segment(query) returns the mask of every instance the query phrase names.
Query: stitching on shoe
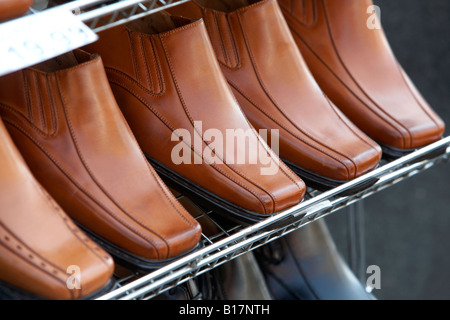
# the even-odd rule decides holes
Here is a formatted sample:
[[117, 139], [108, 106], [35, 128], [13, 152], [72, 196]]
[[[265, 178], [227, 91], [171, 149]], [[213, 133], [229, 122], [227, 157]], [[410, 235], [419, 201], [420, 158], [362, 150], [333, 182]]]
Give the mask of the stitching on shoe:
[[27, 73], [27, 69], [25, 69], [21, 71], [25, 89], [24, 92], [27, 104], [28, 115], [27, 116], [31, 123], [33, 120], [33, 115], [31, 106], [30, 89], [28, 81]]
[[393, 129], [401, 136], [401, 132], [390, 122], [389, 123], [390, 118], [384, 118], [379, 114], [377, 113], [363, 101], [358, 96], [358, 95], [353, 92], [334, 72], [307, 43], [295, 30], [291, 29], [290, 29], [294, 35], [298, 37], [311, 52], [327, 69], [346, 90], [356, 99], [362, 104], [371, 112], [376, 116], [382, 120]]
[[[231, 41], [230, 47], [234, 55], [235, 60], [235, 64], [233, 67], [231, 64], [231, 60], [227, 63], [223, 61], [217, 57], [217, 61], [218, 61], [220, 65], [230, 70], [237, 70], [241, 67], [241, 63], [239, 54], [238, 54], [236, 42], [233, 34], [229, 20], [230, 18], [229, 14], [214, 10], [210, 9], [202, 8], [201, 7], [203, 16], [205, 16], [207, 11], [211, 11], [215, 14], [219, 14], [219, 15], [223, 14], [225, 16], [225, 20], [228, 27], [227, 33], [229, 34]], [[224, 46], [224, 41], [218, 25], [216, 20], [217, 27], [219, 30], [219, 38], [220, 38], [219, 42], [221, 42], [224, 51], [226, 50]], [[216, 42], [217, 40], [212, 35], [209, 31], [207, 32], [210, 37], [211, 42]], [[205, 25], [206, 29], [209, 30], [209, 24], [207, 24], [205, 19]], [[217, 20], [217, 16], [216, 17]]]
[[[276, 164], [278, 162], [278, 166], [281, 170], [284, 175], [299, 189], [299, 193], [301, 197], [304, 195], [304, 191], [298, 184], [291, 175], [295, 175], [292, 170], [289, 169], [280, 158], [279, 158], [277, 162], [274, 158], [273, 151], [264, 143], [266, 142], [262, 143], [263, 141], [264, 141], [261, 136], [260, 136], [255, 132], [255, 133], [260, 141], [263, 145], [264, 148], [269, 155], [273, 160]], [[250, 124], [247, 119], [248, 124], [250, 125]], [[254, 132], [256, 130], [253, 128]]]
[[[284, 11], [288, 12], [292, 19], [306, 28], [310, 28], [316, 24], [318, 20], [317, 4], [316, 4], [315, 0], [311, 0], [313, 5], [313, 19], [311, 23], [310, 24], [306, 24], [306, 23], [298, 19], [294, 14], [293, 8], [292, 3], [291, 5], [291, 10], [289, 10], [280, 2], [278, 2], [280, 8]], [[303, 13], [305, 9], [302, 9]], [[292, 0], [291, 1], [292, 2], [290, 3], [295, 2]], [[303, 4], [304, 2], [306, 0], [303, 0]]]
[[[167, 119], [166, 119], [158, 112], [148, 104], [146, 102], [143, 98], [130, 87], [120, 81], [114, 80], [110, 80], [110, 82], [118, 86], [132, 94], [138, 100], [150, 111], [172, 132], [176, 131]], [[222, 175], [239, 186], [247, 191], [254, 196], [256, 200], [258, 200], [262, 204], [264, 209], [265, 208], [258, 196], [251, 190], [231, 177], [220, 169], [215, 165], [211, 163], [210, 166], [212, 167]], [[180, 140], [184, 143], [196, 154], [199, 156], [202, 154], [193, 146], [188, 144], [182, 140]], [[133, 83], [133, 85], [138, 84], [134, 80], [125, 75], [127, 79]], [[146, 89], [138, 85], [144, 91]], [[118, 71], [116, 70], [110, 70], [111, 71]]]
[[[243, 34], [249, 56], [260, 84], [264, 90], [267, 96], [280, 112], [289, 120], [289, 118], [285, 116], [285, 113], [281, 109], [274, 99], [270, 94], [267, 89], [263, 83], [258, 71], [256, 64], [249, 46], [246, 35], [241, 22], [240, 16], [238, 20], [240, 25], [242, 34]], [[330, 147], [325, 145], [321, 142], [304, 132], [295, 124], [291, 122], [297, 129], [308, 137], [316, 143], [321, 145], [326, 148], [333, 151], [343, 157], [350, 161], [353, 165], [356, 172], [356, 165], [352, 159], [344, 155]], [[348, 179], [350, 179], [351, 175], [349, 169], [346, 164], [337, 158], [329, 154], [325, 151], [320, 148], [314, 147], [308, 143], [297, 137], [300, 140], [311, 147], [327, 155], [341, 164], [346, 170]], [[265, 112], [260, 110], [273, 120], [273, 117], [271, 117]], [[286, 128], [282, 127], [288, 131]]]
[[110, 258], [104, 254], [102, 255], [99, 254], [99, 250], [105, 251], [101, 248], [95, 243], [86, 236], [88, 235], [80, 236], [84, 234], [83, 233], [62, 210], [51, 197], [45, 189], [35, 180], [34, 183], [38, 188], [43, 196], [46, 200], [49, 205], [55, 209], [55, 211], [72, 234], [81, 241], [82, 244], [90, 251], [94, 254], [108, 267], [109, 265], [107, 262]]
[[40, 114], [41, 118], [41, 124], [43, 128], [44, 131], [48, 131], [47, 128], [47, 124], [46, 117], [44, 111], [44, 103], [43, 101], [41, 91], [42, 93], [42, 87], [38, 78], [35, 76], [36, 87], [38, 91], [39, 107]]
[[237, 9], [231, 12], [232, 13], [243, 13], [255, 7], [266, 5], [269, 3], [274, 2], [274, 0], [263, 0], [258, 2], [257, 2], [247, 6], [240, 8]]
[[223, 51], [224, 62], [226, 65], [230, 64], [230, 61], [229, 61], [227, 52], [225, 48], [224, 41], [222, 35], [221, 30], [219, 26], [216, 14], [217, 13], [213, 11], [212, 13], [213, 15], [214, 24], [217, 30], [218, 37], [219, 37], [218, 41], [220, 44]]
[[427, 109], [422, 105], [419, 100], [415, 93], [414, 93], [407, 80], [400, 65], [397, 62], [397, 66], [399, 70], [401, 77], [407, 88], [409, 93], [410, 93], [416, 102], [420, 107], [423, 111], [430, 119], [435, 125], [438, 130], [439, 128], [439, 126], [435, 119], [431, 115]]
[[19, 111], [13, 107], [4, 103], [0, 102], [0, 108], [6, 109], [10, 111], [18, 117], [27, 122], [31, 127], [33, 129], [37, 131], [44, 136], [49, 137], [54, 137], [56, 134], [56, 129], [55, 132], [51, 135], [49, 135], [45, 132], [44, 132], [33, 123], [24, 115]]
[[229, 68], [233, 70], [233, 69], [237, 69], [240, 68], [241, 65], [240, 56], [237, 50], [237, 47], [235, 38], [232, 31], [231, 26], [229, 19], [230, 17], [229, 15], [225, 15], [226, 19], [225, 18], [228, 28], [228, 32], [230, 36], [231, 40], [232, 43], [230, 44], [232, 48], [232, 50], [235, 56], [236, 61], [236, 65], [234, 66], [230, 66]]
[[[160, 114], [155, 110], [146, 104], [144, 99], [139, 96], [135, 91], [127, 87], [124, 83], [118, 82], [111, 80], [111, 82], [119, 86], [128, 91], [132, 94], [148, 109], [153, 113], [173, 132], [174, 130], [167, 120]], [[130, 81], [135, 85], [138, 85], [141, 89], [147, 93], [152, 94], [147, 89], [135, 81], [130, 77], [121, 71], [110, 68], [105, 68], [110, 72], [117, 72], [119, 76], [122, 75]], [[160, 182], [158, 178], [157, 180], [164, 193], [170, 192], [166, 196], [170, 202], [174, 205], [178, 203], [178, 202], [173, 203], [173, 200], [171, 200], [169, 195], [173, 193], [166, 189], [164, 184], [161, 184], [161, 180]], [[175, 208], [187, 223], [193, 227], [196, 227], [188, 220], [186, 218], [175, 206]], [[153, 168], [149, 165], [147, 159], [146, 161], [145, 156], [142, 152], [141, 148], [139, 148], [143, 157], [144, 157], [145, 161], [150, 169], [151, 173], [153, 174]], [[215, 169], [219, 172], [237, 184], [238, 183], [216, 168]], [[198, 153], [190, 146], [191, 150], [194, 151], [198, 156]], [[126, 120], [121, 112], [122, 119], [123, 118], [125, 122]], [[129, 132], [132, 133], [131, 129], [128, 127]], [[257, 196], [252, 193], [255, 197]], [[244, 188], [241, 184], [240, 186]], [[247, 191], [251, 193], [248, 189]]]
[[[188, 107], [185, 102], [180, 90], [177, 80], [174, 73], [173, 67], [165, 46], [164, 42], [164, 38], [161, 38], [161, 40], [165, 54], [172, 76], [174, 82], [181, 102], [184, 110], [196, 132], [202, 137], [202, 141], [210, 148], [210, 144], [205, 141], [203, 137], [203, 133], [199, 132], [197, 128], [195, 127], [194, 122], [190, 114]], [[224, 157], [216, 154], [222, 161], [226, 166], [246, 180], [262, 190], [268, 195], [269, 195], [273, 202], [272, 207], [272, 211], [274, 212], [277, 205], [275, 198], [271, 193], [261, 186], [257, 185], [254, 181], [252, 181], [239, 171], [239, 170], [228, 164], [223, 160]], [[261, 202], [265, 208], [266, 208], [264, 202]]]
[[[145, 102], [145, 99], [141, 98], [139, 94], [138, 94], [132, 89], [128, 87], [120, 82], [116, 81], [112, 81], [112, 83], [131, 93], [148, 109], [172, 132], [176, 131], [171, 124], [160, 114]], [[251, 190], [224, 172], [212, 163], [207, 163], [222, 175], [239, 186], [247, 191], [255, 197], [255, 199], [259, 201], [263, 207], [264, 210], [265, 208], [259, 197]], [[182, 140], [180, 140], [184, 143], [196, 154], [199, 156], [202, 154], [193, 146], [188, 144]]]
[[[217, 39], [217, 37], [212, 37], [213, 33], [211, 29], [212, 24], [206, 23], [206, 21], [211, 19], [210, 16], [207, 11], [202, 8], [202, 14], [204, 22], [204, 25], [210, 39], [210, 42], [217, 57], [217, 60], [223, 63], [221, 58], [219, 58], [219, 52], [220, 54], [218, 47], [221, 46], [222, 50], [223, 54], [225, 50], [222, 43], [221, 43]], [[220, 43], [219, 46], [217, 43]], [[215, 18], [213, 15], [213, 19]], [[220, 38], [220, 33], [219, 36]], [[224, 56], [225, 58], [225, 53]]]
[[[26, 244], [17, 236], [0, 220], [0, 233], [3, 229], [4, 236], [0, 238], [0, 244], [14, 255], [42, 271], [52, 278], [65, 285], [67, 276], [66, 272], [58, 266], [54, 264], [49, 260], [41, 255]], [[71, 297], [74, 298], [74, 293], [72, 290], [68, 290]], [[19, 245], [14, 246], [11, 242], [11, 239]]]
[[[183, 214], [177, 206], [178, 202], [174, 200], [173, 199], [173, 195], [162, 182], [159, 177], [155, 172], [148, 162], [144, 154], [138, 144], [136, 144], [138, 150], [144, 162], [148, 168], [151, 175], [157, 182], [163, 193], [169, 202], [183, 220], [190, 226], [194, 228], [197, 226], [187, 219], [185, 214]], [[133, 134], [131, 130], [127, 124], [127, 130], [132, 136]], [[121, 116], [124, 122], [125, 121], [126, 121], [122, 113], [121, 112]], [[184, 211], [184, 207], [183, 207], [179, 204], [183, 209]], [[171, 197], [172, 194], [172, 199]]]
[[[51, 122], [52, 129], [47, 132], [43, 130], [34, 124], [30, 118], [17, 109], [11, 106], [4, 103], [0, 102], [0, 108], [6, 109], [13, 113], [16, 116], [25, 121], [29, 124], [31, 128], [37, 131], [42, 135], [46, 137], [55, 137], [59, 128], [59, 125], [57, 119], [58, 110], [55, 107], [55, 102], [53, 96], [50, 91], [49, 83], [51, 74], [44, 74], [40, 72], [40, 74], [44, 76], [46, 85], [47, 92], [50, 98], [50, 103], [47, 105], [51, 113], [51, 118], [52, 124]], [[24, 85], [26, 91], [30, 93], [30, 89], [25, 83]], [[29, 72], [36, 73], [36, 70], [28, 70]], [[24, 83], [26, 82], [25, 78], [23, 77]], [[29, 98], [27, 94], [27, 102]]]
[[[335, 52], [341, 64], [344, 68], [349, 76], [353, 81], [354, 83], [373, 104], [384, 114], [398, 125], [404, 129], [405, 129], [409, 136], [409, 146], [413, 145], [412, 144], [412, 135], [408, 128], [404, 126], [404, 125], [387, 113], [377, 104], [375, 102], [363, 89], [350, 72], [344, 63], [337, 49], [331, 30], [330, 22], [325, 4], [323, 0], [322, 2], [325, 18], [327, 29]], [[405, 149], [407, 147], [405, 137], [399, 132], [402, 138]]]
[[370, 147], [375, 150], [377, 149], [377, 146], [374, 141], [373, 143], [375, 144], [371, 144], [371, 141], [367, 139], [366, 139], [354, 130], [342, 117], [334, 108], [330, 100], [328, 98], [326, 99], [331, 108], [336, 115], [351, 132], [356, 136], [363, 142]]
[[149, 68], [148, 65], [146, 51], [144, 46], [144, 42], [142, 33], [138, 34], [137, 35], [139, 39], [139, 48], [140, 54], [144, 62], [145, 69], [144, 72], [147, 78], [148, 83], [151, 89], [152, 88], [154, 90], [153, 80], [150, 74]]
[[3, 107], [8, 108], [15, 112], [16, 113], [21, 117], [28, 120], [29, 116], [28, 111], [28, 97], [25, 93], [29, 92], [29, 88], [27, 88], [27, 84], [24, 80], [24, 70], [23, 70], [19, 73], [24, 86], [24, 92], [22, 92], [22, 96], [26, 102], [24, 103], [27, 103], [27, 109], [25, 110], [17, 110], [6, 104], [2, 102], [0, 102], [0, 107]]
[[[41, 131], [45, 131], [45, 127], [44, 123], [45, 119], [43, 111], [43, 107], [42, 96], [41, 94], [42, 90], [36, 75], [35, 73], [30, 73], [31, 82], [32, 82], [28, 89], [28, 94], [30, 97], [30, 107], [32, 110], [35, 105], [36, 109], [36, 112], [33, 111], [33, 115], [37, 115], [36, 119], [32, 119], [35, 124], [36, 122], [36, 126], [41, 128]], [[32, 92], [37, 96], [36, 100], [32, 99]], [[39, 119], [39, 115], [40, 117], [42, 119]]]
[[[333, 107], [328, 99], [326, 99], [331, 108], [334, 112], [336, 115], [342, 122], [355, 136], [359, 138], [359, 140], [366, 144], [367, 145], [373, 150], [377, 151], [376, 146], [375, 146], [371, 144], [358, 134], [355, 130], [351, 128], [347, 122], [342, 119], [342, 118], [339, 114]], [[355, 164], [355, 177], [359, 176], [358, 175], [358, 168]]]
[[[142, 227], [147, 230], [151, 232], [162, 240], [166, 245], [168, 249], [169, 247], [167, 241], [164, 237], [141, 221], [132, 215], [115, 200], [99, 182], [95, 177], [92, 171], [89, 166], [86, 162], [82, 154], [70, 120], [67, 110], [68, 104], [61, 89], [60, 81], [57, 78], [57, 84], [59, 93], [62, 101], [63, 113], [66, 119], [71, 135], [72, 141], [74, 142], [75, 148], [80, 159], [87, 171], [89, 175], [95, 183], [114, 204], [124, 213], [130, 218], [137, 223]], [[151, 243], [153, 242], [145, 236], [139, 233], [145, 240]], [[155, 250], [159, 258], [160, 254], [155, 245]]]
[[[160, 180], [158, 175], [154, 171], [154, 170], [150, 165], [147, 160], [139, 145], [135, 139], [133, 139], [135, 145], [145, 163], [149, 170], [151, 175], [157, 182], [163, 193], [169, 202], [176, 211], [181, 218], [190, 226], [194, 228], [197, 226], [187, 219], [185, 215], [180, 209], [175, 205], [179, 203], [169, 196], [173, 194], [165, 187], [165, 186]], [[130, 135], [134, 137], [134, 135], [126, 121], [126, 119], [121, 111], [119, 115], [123, 121], [126, 125], [126, 129]], [[185, 208], [180, 205], [183, 210]]]
[[111, 67], [105, 67], [105, 70], [109, 72], [115, 73], [120, 76], [122, 76], [132, 83], [132, 84], [137, 86], [147, 94], [154, 96], [161, 96], [165, 93], [163, 92], [159, 93], [155, 93], [149, 90], [142, 85], [134, 79], [127, 74], [119, 70], [115, 69]]
[[[34, 143], [53, 163], [60, 171], [64, 176], [69, 179], [71, 183], [75, 185], [82, 193], [93, 201], [97, 205], [101, 208], [113, 218], [118, 222], [143, 239], [148, 241], [147, 239], [132, 227], [125, 223], [109, 210], [103, 206], [99, 200], [86, 190], [80, 186], [72, 176], [65, 170], [62, 167], [56, 159], [55, 159], [44, 149], [42, 145], [24, 130], [21, 126], [4, 119], [4, 121], [18, 130]], [[150, 242], [148, 243], [152, 246], [154, 245]], [[156, 247], [153, 248], [156, 250]]]
[[134, 71], [136, 78], [136, 80], [140, 82], [140, 77], [139, 68], [137, 64], [136, 53], [134, 48], [135, 46], [134, 44], [135, 42], [132, 36], [132, 31], [127, 29], [126, 29], [128, 34], [130, 46], [131, 48], [131, 53], [132, 57], [131, 58], [133, 65]]
[[160, 82], [160, 88], [158, 92], [155, 93], [160, 94], [164, 94], [166, 89], [166, 86], [164, 77], [162, 73], [162, 70], [158, 55], [157, 54], [155, 46], [156, 46], [155, 41], [154, 43], [155, 38], [149, 37], [151, 46], [152, 48], [152, 57], [154, 64], [156, 67], [156, 72]]
[[203, 20], [201, 19], [194, 21], [186, 25], [176, 28], [172, 30], [168, 31], [153, 35], [150, 36], [155, 37], [166, 37], [173, 34], [181, 32], [185, 30], [193, 28], [197, 26], [197, 25], [204, 24]]
[[234, 89], [252, 105], [274, 122], [294, 137], [305, 144], [306, 145], [316, 150], [321, 152], [325, 155], [338, 162], [342, 164], [339, 160], [318, 148], [305, 141], [300, 137], [299, 136], [288, 129], [282, 124], [278, 122], [275, 118], [268, 114], [257, 104], [251, 99], [242, 92], [243, 91], [233, 83], [230, 81], [228, 81], [231, 87]]
[[51, 127], [53, 128], [50, 128], [48, 133], [50, 137], [54, 137], [58, 131], [59, 127], [59, 122], [58, 124], [57, 118], [58, 112], [55, 103], [53, 95], [52, 95], [49, 83], [50, 81], [50, 75], [45, 75], [46, 83], [47, 92], [50, 98], [50, 103], [49, 107], [51, 114], [51, 122], [52, 120]]
[[[0, 238], [0, 242], [2, 242], [5, 246], [9, 248], [15, 253], [20, 256], [24, 259], [29, 261], [33, 264], [40, 266], [38, 267], [43, 267], [41, 264], [36, 262], [36, 260], [32, 260], [31, 256], [28, 253], [18, 254], [16, 249], [21, 250], [24, 248], [32, 253], [34, 258], [35, 256], [47, 264], [46, 265], [50, 266], [54, 269], [63, 274], [65, 274], [65, 270], [64, 270], [59, 266], [54, 264], [49, 260], [41, 255], [22, 241], [18, 235], [17, 235], [4, 224], [3, 221], [0, 221], [0, 226], [6, 234], [3, 238]], [[4, 242], [7, 238], [13, 237], [16, 242], [20, 244], [20, 248], [17, 246], [13, 246], [12, 244], [8, 244]], [[51, 275], [56, 275], [56, 274], [48, 270], [41, 268], [46, 272], [47, 272]], [[10, 241], [11, 239], [6, 240]], [[61, 280], [63, 279], [58, 279]]]
[[[250, 128], [254, 131], [258, 139], [263, 146], [266, 151], [275, 163], [279, 162], [278, 163], [278, 166], [281, 170], [284, 175], [293, 182], [294, 185], [299, 189], [300, 193], [300, 195], [304, 194], [304, 190], [299, 186], [292, 176], [298, 177], [297, 176], [287, 165], [286, 167], [285, 163], [277, 156], [279, 161], [275, 160], [275, 156], [273, 151], [265, 142], [262, 138], [256, 131], [249, 121], [247, 117], [245, 117], [245, 119]], [[233, 93], [233, 99], [241, 112], [244, 114], [242, 108], [237, 100], [236, 96]]]

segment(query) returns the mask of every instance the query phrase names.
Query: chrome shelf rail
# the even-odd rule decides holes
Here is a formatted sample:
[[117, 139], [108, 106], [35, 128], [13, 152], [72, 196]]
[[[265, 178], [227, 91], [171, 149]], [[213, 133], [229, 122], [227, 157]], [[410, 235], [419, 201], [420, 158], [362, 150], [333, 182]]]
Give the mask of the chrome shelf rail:
[[[232, 224], [226, 227], [219, 222], [213, 212], [206, 212], [197, 207], [193, 214], [203, 226], [201, 219], [207, 218], [209, 224], [213, 223], [217, 232], [211, 236], [203, 234], [203, 248], [151, 273], [145, 274], [137, 273], [119, 282], [120, 287], [98, 298], [100, 300], [119, 299], [123, 300], [142, 299], [151, 299], [171, 288], [181, 284], [246, 253], [328, 215], [337, 212], [341, 209], [374, 194], [443, 162], [448, 162], [450, 155], [450, 136], [395, 161], [382, 163], [379, 168], [361, 177], [334, 189], [325, 192], [309, 189], [305, 200], [300, 204], [253, 225], [246, 227]], [[352, 195], [343, 195], [345, 191], [373, 178], [379, 178], [376, 183]], [[284, 225], [279, 225], [286, 217], [297, 218]], [[182, 203], [187, 200], [184, 196], [180, 194], [179, 198]], [[187, 207], [192, 208], [192, 202]]]

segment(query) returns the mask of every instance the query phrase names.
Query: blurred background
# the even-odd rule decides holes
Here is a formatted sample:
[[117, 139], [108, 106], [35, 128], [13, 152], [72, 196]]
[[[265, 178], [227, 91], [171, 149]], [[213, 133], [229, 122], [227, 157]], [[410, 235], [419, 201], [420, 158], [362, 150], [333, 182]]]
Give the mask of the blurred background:
[[[363, 226], [364, 251], [363, 264], [360, 269], [365, 273], [367, 266], [378, 265], [381, 270], [381, 289], [372, 291], [379, 300], [418, 299], [450, 299], [450, 163], [443, 163], [363, 200], [360, 207], [353, 207], [324, 218], [342, 255], [346, 258], [350, 265], [353, 258], [349, 248], [349, 222], [352, 223], [352, 212], [363, 212], [356, 214]], [[449, 136], [450, 120], [450, 38], [448, 29], [450, 21], [450, 0], [373, 0], [381, 8], [381, 22], [392, 48], [400, 63], [428, 102], [447, 124], [447, 130], [445, 136]]]

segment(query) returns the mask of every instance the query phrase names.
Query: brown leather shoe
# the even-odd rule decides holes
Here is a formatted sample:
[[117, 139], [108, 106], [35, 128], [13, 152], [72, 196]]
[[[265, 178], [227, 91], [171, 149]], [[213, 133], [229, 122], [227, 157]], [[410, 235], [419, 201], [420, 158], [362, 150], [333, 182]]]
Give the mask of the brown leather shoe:
[[0, 281], [0, 299], [77, 299], [90, 297], [110, 288], [111, 279], [114, 265], [111, 256], [92, 241], [75, 225], [34, 178], [10, 137], [2, 121], [0, 120]]
[[374, 169], [380, 162], [381, 148], [347, 120], [324, 95], [309, 71], [292, 37], [275, 0], [252, 1], [242, 0], [194, 0], [198, 6], [197, 14], [191, 3], [187, 8], [179, 8], [180, 15], [184, 9], [186, 15], [201, 15], [204, 19], [218, 60], [223, 72], [246, 115], [255, 128], [275, 128], [280, 130], [280, 157], [284, 160], [310, 185], [323, 189], [332, 188], [362, 175]]
[[30, 8], [33, 4], [33, 0], [1, 0], [0, 3], [0, 21], [2, 21], [18, 17], [26, 13]]
[[[120, 26], [100, 33], [100, 40], [87, 47], [89, 52], [101, 54], [115, 96], [122, 111], [144, 152], [156, 169], [176, 189], [180, 189], [216, 210], [245, 223], [258, 221], [300, 202], [305, 192], [304, 183], [284, 165], [262, 140], [250, 125], [240, 109], [219, 68], [203, 22], [172, 17], [163, 11], [124, 26]], [[230, 132], [247, 134], [230, 148], [223, 139]], [[258, 157], [253, 161], [239, 161], [238, 157], [251, 155], [250, 144], [266, 157]], [[183, 154], [183, 162], [178, 159], [178, 154]], [[263, 172], [269, 168], [275, 170]], [[249, 143], [243, 143], [247, 138]], [[222, 142], [222, 148], [217, 146]]]
[[117, 105], [107, 80], [101, 58], [78, 50], [30, 68], [0, 78], [0, 112], [13, 139], [36, 177], [67, 213], [120, 261], [144, 269], [158, 267], [196, 247], [201, 235], [200, 225], [178, 202], [147, 162]]
[[381, 145], [386, 156], [396, 158], [440, 139], [444, 132], [444, 124], [416, 89], [395, 58], [383, 31], [371, 8], [373, 4], [371, 0], [311, 0], [303, 1], [279, 0], [284, 16], [309, 67], [321, 87], [334, 103], [361, 129]]

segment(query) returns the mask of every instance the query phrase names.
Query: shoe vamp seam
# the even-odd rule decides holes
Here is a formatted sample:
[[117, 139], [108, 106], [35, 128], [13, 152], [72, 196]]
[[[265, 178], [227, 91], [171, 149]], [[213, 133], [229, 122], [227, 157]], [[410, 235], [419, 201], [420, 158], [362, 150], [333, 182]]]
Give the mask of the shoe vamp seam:
[[[298, 130], [308, 137], [313, 141], [327, 149], [334, 151], [337, 154], [350, 161], [354, 167], [356, 173], [357, 167], [355, 163], [354, 163], [353, 159], [326, 145], [318, 139], [314, 137], [310, 134], [305, 132], [301, 129], [288, 117], [287, 117], [285, 113], [269, 92], [260, 74], [250, 46], [248, 42], [248, 38], [242, 25], [241, 18], [239, 16], [239, 23], [244, 40], [249, 56], [251, 62], [256, 76], [266, 96], [285, 118]], [[346, 170], [349, 180], [351, 176], [350, 171], [346, 164], [340, 160], [330, 155], [324, 151], [320, 149], [314, 148], [326, 154], [330, 157], [342, 164]], [[307, 144], [304, 140], [303, 142]]]
[[[132, 88], [120, 81], [114, 80], [110, 80], [111, 83], [116, 85], [127, 91], [133, 95], [137, 100], [157, 118], [161, 121], [168, 130], [173, 133], [175, 130], [168, 120], [156, 110], [148, 104], [144, 98], [143, 98]], [[210, 166], [219, 173], [223, 176], [248, 192], [254, 196], [261, 204], [265, 209], [265, 207], [261, 201], [260, 196], [253, 190], [239, 182], [228, 174], [223, 171], [217, 167], [218, 166], [211, 162]], [[186, 144], [192, 151], [199, 156], [203, 153], [197, 150], [194, 146], [188, 144], [182, 140], [182, 142]], [[139, 86], [146, 94], [146, 89]]]
[[[98, 199], [76, 182], [72, 175], [68, 173], [54, 157], [37, 141], [23, 129], [19, 126], [10, 122], [5, 120], [9, 124], [13, 126], [32, 141], [43, 153], [73, 185], [105, 212], [120, 224], [125, 227], [132, 232], [137, 235], [151, 245], [156, 249], [153, 243], [138, 231], [127, 223], [121, 220], [118, 216], [114, 214], [101, 203]], [[148, 231], [155, 233], [151, 230], [145, 228]], [[132, 217], [131, 220], [135, 221]]]

